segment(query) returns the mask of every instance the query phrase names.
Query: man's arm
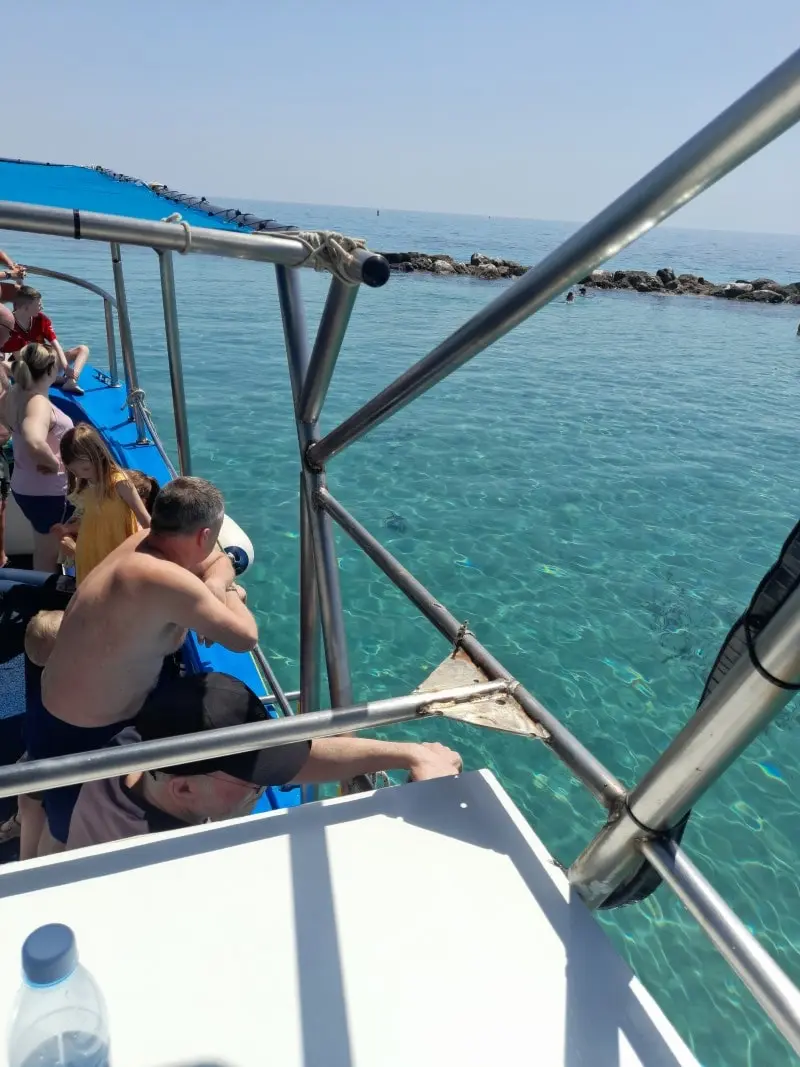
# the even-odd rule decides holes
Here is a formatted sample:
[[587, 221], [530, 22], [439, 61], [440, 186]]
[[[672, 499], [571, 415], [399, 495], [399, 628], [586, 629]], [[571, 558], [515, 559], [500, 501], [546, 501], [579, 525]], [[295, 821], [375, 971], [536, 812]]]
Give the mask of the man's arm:
[[195, 572], [200, 579], [219, 601], [225, 604], [225, 596], [233, 584], [235, 577], [235, 572], [229, 556], [222, 550], [218, 548], [210, 553], [208, 557], [200, 563]]
[[292, 781], [292, 784], [314, 784], [347, 780], [381, 771], [398, 770], [408, 771], [412, 779], [416, 781], [457, 774], [463, 769], [459, 754], [438, 743], [395, 743], [355, 737], [336, 737], [314, 740], [307, 761]]
[[240, 590], [234, 589], [226, 593], [225, 602], [221, 603], [201, 580], [187, 571], [170, 568], [154, 586], [164, 597], [167, 617], [170, 622], [202, 634], [206, 642], [216, 642], [235, 652], [250, 652], [258, 642], [258, 633], [256, 620], [244, 604]]

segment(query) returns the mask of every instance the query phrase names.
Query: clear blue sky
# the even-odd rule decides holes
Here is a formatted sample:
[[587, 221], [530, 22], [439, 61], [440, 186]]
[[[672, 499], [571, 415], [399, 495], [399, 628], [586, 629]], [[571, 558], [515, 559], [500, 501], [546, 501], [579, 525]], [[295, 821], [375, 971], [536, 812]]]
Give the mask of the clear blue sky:
[[[761, 13], [753, 0], [574, 0], [547, 4], [538, 0], [38, 0], [3, 6], [2, 29], [6, 75], [0, 150], [6, 156], [101, 165], [204, 195], [576, 220], [589, 217], [800, 45], [800, 1], [770, 0]], [[677, 217], [680, 226], [800, 233], [800, 130], [796, 128]]]

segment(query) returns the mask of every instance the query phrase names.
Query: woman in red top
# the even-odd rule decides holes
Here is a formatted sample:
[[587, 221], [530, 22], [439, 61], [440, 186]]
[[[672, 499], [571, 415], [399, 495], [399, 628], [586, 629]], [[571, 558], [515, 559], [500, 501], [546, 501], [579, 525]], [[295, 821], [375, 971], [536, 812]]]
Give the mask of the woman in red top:
[[78, 384], [78, 378], [88, 359], [89, 349], [84, 345], [79, 345], [64, 352], [57, 338], [51, 320], [42, 312], [41, 293], [29, 286], [24, 285], [19, 287], [14, 299], [14, 314], [15, 326], [10, 336], [0, 348], [3, 353], [10, 354], [20, 351], [28, 344], [33, 343], [50, 345], [55, 351], [61, 366], [61, 373], [55, 384], [66, 392], [81, 396], [85, 392]]

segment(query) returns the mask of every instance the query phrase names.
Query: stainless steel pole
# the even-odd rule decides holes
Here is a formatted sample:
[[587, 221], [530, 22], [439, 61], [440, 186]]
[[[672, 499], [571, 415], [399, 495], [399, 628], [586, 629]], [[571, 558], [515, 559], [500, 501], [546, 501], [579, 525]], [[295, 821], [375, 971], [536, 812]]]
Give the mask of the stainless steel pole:
[[315, 423], [319, 418], [358, 293], [358, 286], [348, 285], [334, 276], [331, 281], [326, 302], [319, 325], [308, 368], [304, 379], [299, 402], [299, 418], [305, 423]]
[[[291, 690], [284, 693], [287, 700], [291, 703], [299, 701], [301, 694], [299, 690]], [[274, 693], [270, 693], [261, 699], [263, 704], [272, 704], [277, 703], [277, 699]]]
[[104, 299], [104, 310], [106, 333], [109, 374], [114, 385], [118, 385], [119, 379], [115, 339], [115, 331], [112, 302], [108, 299]]
[[331, 495], [325, 488], [318, 490], [318, 502], [401, 591], [405, 594], [449, 641], [456, 642], [490, 678], [502, 679], [513, 685], [513, 696], [532, 720], [543, 726], [549, 735], [545, 741], [555, 754], [605, 807], [612, 809], [625, 797], [624, 787], [536, 698], [514, 680], [509, 672], [440, 602]]
[[166, 739], [101, 749], [91, 752], [0, 767], [0, 798], [106, 778], [138, 771], [152, 770], [214, 757], [276, 747], [298, 741], [334, 736], [417, 718], [429, 704], [449, 702], [460, 703], [506, 690], [505, 682], [494, 682], [437, 691], [419, 692], [395, 698], [236, 726], [203, 731]]
[[301, 472], [299, 493], [300, 505], [300, 671], [301, 697], [299, 710], [303, 713], [318, 710], [320, 700], [320, 615], [313, 547], [310, 513], [303, 474]]
[[267, 684], [272, 690], [272, 698], [279, 706], [285, 716], [293, 716], [294, 712], [290, 704], [288, 696], [282, 689], [268, 660], [261, 647], [257, 643], [252, 653], [262, 673]]
[[800, 992], [790, 979], [719, 895], [681, 849], [655, 841], [641, 842], [642, 853], [676, 894], [732, 969], [736, 973], [795, 1051], [800, 1054]]
[[137, 444], [149, 443], [141, 405], [137, 402], [140, 392], [128, 308], [120, 246], [112, 241], [111, 246], [112, 269], [114, 279], [123, 363], [130, 414], [135, 423], [137, 434]]
[[488, 305], [431, 352], [309, 449], [309, 462], [319, 466], [468, 361], [581, 278], [677, 210], [782, 133], [800, 119], [800, 51], [796, 52], [775, 70]]
[[[312, 250], [299, 233], [262, 231], [256, 234], [232, 230], [148, 220], [5, 201], [0, 201], [0, 229], [143, 246], [158, 250], [200, 254], [265, 262], [292, 267], [310, 263]], [[353, 284], [363, 283], [371, 287], [381, 287], [389, 279], [390, 269], [384, 256], [365, 249], [357, 249], [338, 267]]]
[[[619, 816], [607, 824], [569, 868], [569, 878], [590, 906], [599, 906], [617, 887], [627, 882], [640, 864], [641, 841], [675, 825], [688, 810], [788, 702], [794, 694], [769, 682], [753, 665], [748, 657], [742, 657], [729, 671], [630, 794]], [[792, 684], [800, 682], [800, 589], [796, 589], [755, 639], [755, 650], [760, 662], [772, 676]]]
[[[323, 483], [324, 475], [303, 470], [310, 508], [310, 521], [329, 686], [332, 704], [337, 707], [352, 703], [352, 688], [348, 660], [344, 618], [338, 574], [338, 565], [332, 524], [328, 515], [312, 503], [316, 489]], [[277, 265], [276, 274], [293, 397], [296, 411], [308, 365], [307, 338], [297, 272]], [[313, 428], [296, 419], [301, 457], [314, 433]]]
[[177, 312], [172, 252], [158, 251], [162, 297], [175, 430], [180, 472], [184, 476], [189, 476], [192, 472], [190, 441], [185, 395], [178, 316]]
[[0, 229], [5, 229], [72, 238], [76, 235], [85, 240], [120, 243], [182, 253], [186, 252], [297, 266], [308, 258], [308, 250], [304, 243], [290, 234], [277, 234], [266, 232], [256, 234], [206, 227], [186, 227], [178, 224], [97, 213], [0, 201]]

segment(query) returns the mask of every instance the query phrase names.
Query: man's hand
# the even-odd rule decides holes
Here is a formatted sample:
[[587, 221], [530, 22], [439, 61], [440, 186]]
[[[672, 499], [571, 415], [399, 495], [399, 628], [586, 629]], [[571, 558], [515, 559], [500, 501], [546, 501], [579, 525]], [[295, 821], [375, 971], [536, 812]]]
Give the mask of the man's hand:
[[419, 781], [440, 777], [455, 775], [461, 772], [463, 764], [460, 755], [456, 752], [437, 742], [426, 742], [415, 746], [416, 750], [409, 764], [410, 780]]

